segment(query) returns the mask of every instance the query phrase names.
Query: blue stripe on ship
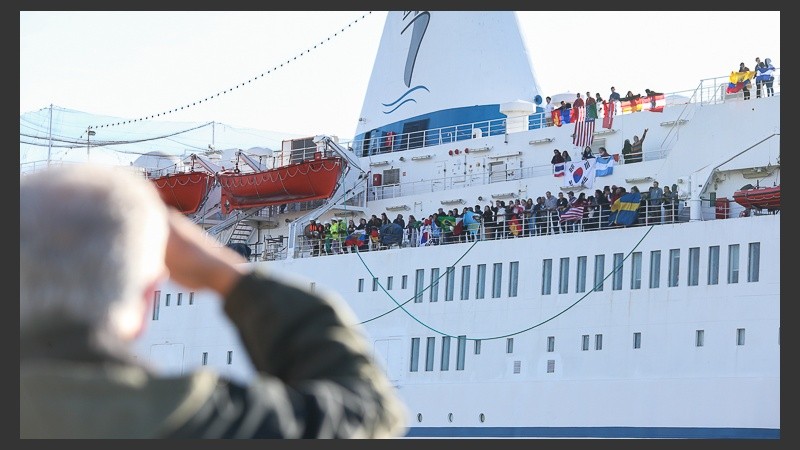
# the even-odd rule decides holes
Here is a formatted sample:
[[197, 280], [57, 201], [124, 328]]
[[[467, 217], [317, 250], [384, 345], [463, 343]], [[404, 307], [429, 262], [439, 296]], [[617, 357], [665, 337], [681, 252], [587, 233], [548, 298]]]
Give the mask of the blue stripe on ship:
[[578, 438], [665, 438], [688, 439], [780, 439], [780, 429], [750, 428], [703, 428], [655, 427], [411, 427], [405, 437], [424, 438]]

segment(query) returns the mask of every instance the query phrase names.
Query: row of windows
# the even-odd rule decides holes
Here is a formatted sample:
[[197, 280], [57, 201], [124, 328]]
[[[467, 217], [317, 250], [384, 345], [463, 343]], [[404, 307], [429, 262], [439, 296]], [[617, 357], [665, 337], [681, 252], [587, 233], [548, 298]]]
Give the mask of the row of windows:
[[[442, 336], [439, 357], [439, 370], [448, 371], [450, 366], [451, 336]], [[436, 357], [436, 337], [426, 337], [424, 371], [433, 371]], [[420, 369], [421, 337], [411, 337], [410, 372], [418, 372]], [[456, 370], [465, 370], [466, 336], [462, 335], [457, 337]], [[745, 346], [745, 328], [737, 328], [736, 333], [736, 346]], [[633, 332], [632, 349], [640, 349], [642, 345], [642, 332]], [[704, 347], [704, 330], [695, 330], [695, 347]], [[581, 351], [590, 351], [590, 335], [586, 334], [581, 336]], [[603, 334], [594, 334], [594, 350], [603, 350]], [[546, 352], [555, 352], [555, 336], [548, 336], [546, 340]], [[505, 351], [509, 354], [514, 353], [514, 338], [507, 338]], [[474, 340], [474, 354], [479, 355], [481, 351], [481, 340]], [[515, 373], [519, 372], [515, 368]]]
[[[203, 352], [202, 354], [201, 361], [201, 365], [203, 365], [204, 366], [208, 364], [208, 352]], [[227, 351], [227, 365], [231, 365], [233, 361], [233, 351]]]
[[[414, 284], [414, 302], [421, 303], [425, 297], [432, 303], [440, 299], [440, 281], [444, 283], [444, 301], [453, 301], [458, 286], [461, 301], [470, 298], [472, 266], [461, 266], [460, 284], [456, 286], [456, 268], [452, 266], [446, 268], [442, 277], [439, 268], [430, 269], [430, 286], [425, 285], [425, 269], [416, 269]], [[720, 246], [709, 246], [706, 273], [706, 285], [719, 285], [720, 267]], [[740, 244], [728, 245], [727, 272], [727, 284], [739, 283], [740, 261]], [[759, 282], [760, 262], [760, 242], [748, 244], [747, 282]], [[700, 247], [688, 248], [688, 267], [686, 280], [687, 286], [698, 286], [700, 278]], [[649, 254], [648, 288], [659, 288], [661, 284], [661, 270], [662, 250], [653, 250]], [[667, 287], [679, 286], [680, 275], [679, 271], [681, 254], [681, 249], [669, 249], [667, 264]], [[643, 252], [635, 252], [630, 255], [630, 290], [642, 289], [643, 265]], [[611, 290], [623, 289], [624, 253], [613, 253], [612, 258]], [[587, 292], [588, 256], [577, 256], [576, 263], [575, 293]], [[597, 291], [603, 291], [606, 277], [605, 262], [606, 254], [594, 255], [593, 287]], [[571, 258], [566, 257], [559, 259], [558, 294], [569, 294], [570, 266]], [[503, 263], [493, 263], [490, 291], [491, 298], [501, 298], [503, 287]], [[515, 298], [518, 294], [519, 261], [510, 261], [505, 295]], [[486, 298], [487, 264], [477, 264], [475, 278], [475, 299]], [[543, 259], [541, 295], [552, 294], [553, 259]], [[391, 291], [394, 287], [394, 276], [388, 276], [384, 288]], [[378, 291], [380, 287], [378, 276], [372, 279], [372, 291]], [[407, 289], [408, 276], [402, 274], [401, 289]], [[358, 292], [364, 292], [364, 278], [358, 280]]]
[[[154, 294], [153, 303], [152, 320], [158, 320], [159, 316], [160, 303], [161, 295], [161, 291], [157, 290]], [[177, 306], [181, 306], [183, 303], [183, 293], [176, 293], [176, 302]], [[169, 307], [171, 303], [171, 294], [166, 292], [165, 297], [164, 306]], [[193, 306], [194, 302], [194, 292], [190, 292], [188, 299], [188, 304]]]

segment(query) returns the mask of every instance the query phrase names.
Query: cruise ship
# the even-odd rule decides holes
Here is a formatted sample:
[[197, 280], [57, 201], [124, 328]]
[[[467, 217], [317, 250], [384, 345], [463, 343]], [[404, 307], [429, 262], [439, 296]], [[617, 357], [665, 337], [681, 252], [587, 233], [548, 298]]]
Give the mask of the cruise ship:
[[[650, 92], [597, 102], [576, 101], [578, 92], [551, 95], [553, 104], [566, 107], [550, 111], [538, 83], [514, 12], [405, 11], [388, 13], [353, 141], [325, 134], [284, 141], [280, 149], [205, 153], [167, 160], [147, 154], [134, 164], [157, 185], [163, 197], [220, 242], [242, 251], [253, 268], [300, 279], [313, 289], [337, 291], [353, 310], [379, 361], [408, 407], [408, 438], [619, 438], [780, 439], [780, 70], [756, 93], [756, 74], [723, 73], [676, 93]], [[137, 357], [165, 373], [179, 374], [207, 365], [240, 381], [255, 376], [245, 350], [215, 295], [166, 281], [154, 297], [151, 321], [136, 347]], [[530, 206], [546, 195], [568, 199], [565, 206], [541, 210]], [[335, 224], [362, 223], [364, 228], [337, 231]], [[555, 153], [570, 155], [571, 161], [552, 160]]]

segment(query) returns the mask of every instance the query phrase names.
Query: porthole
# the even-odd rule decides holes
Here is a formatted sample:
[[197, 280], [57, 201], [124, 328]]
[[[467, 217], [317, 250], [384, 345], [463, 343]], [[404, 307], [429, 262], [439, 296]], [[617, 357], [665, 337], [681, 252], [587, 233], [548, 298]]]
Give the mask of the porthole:
[[422, 421], [422, 415], [423, 414], [419, 413], [417, 415], [417, 420], [420, 424]]
[[479, 419], [481, 423], [485, 422], [485, 415], [484, 413], [480, 413], [479, 415]]
[[453, 413], [449, 413], [448, 416], [448, 420], [449, 422], [453, 422]]

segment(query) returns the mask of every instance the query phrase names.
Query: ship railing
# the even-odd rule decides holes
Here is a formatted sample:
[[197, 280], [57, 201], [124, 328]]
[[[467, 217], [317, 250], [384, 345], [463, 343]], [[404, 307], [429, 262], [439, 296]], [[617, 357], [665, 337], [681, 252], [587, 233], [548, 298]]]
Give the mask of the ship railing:
[[[372, 180], [368, 180], [368, 199], [372, 201], [435, 192], [478, 186], [486, 186], [494, 183], [548, 176], [553, 177], [553, 166], [549, 163], [537, 165], [468, 175], [458, 175], [408, 182], [375, 185]], [[642, 152], [643, 162], [667, 158], [670, 149], [662, 148]], [[624, 159], [620, 157], [618, 164], [624, 164]], [[541, 194], [531, 195], [534, 199]]]
[[[655, 226], [685, 223], [690, 221], [690, 207], [685, 198], [674, 198], [670, 201], [650, 204], [644, 192], [635, 221], [624, 225], [610, 223], [611, 205], [596, 206], [587, 210], [581, 220], [566, 222], [560, 222], [558, 213], [545, 211], [535, 216], [527, 212], [518, 223], [520, 227], [516, 230], [511, 227], [512, 221], [507, 219], [504, 226], [497, 223], [490, 225], [480, 222], [478, 231], [474, 235], [465, 230], [462, 234], [458, 235], [440, 230], [438, 234], [423, 243], [419, 239], [421, 231], [405, 229], [402, 242], [390, 245], [384, 245], [378, 240], [370, 239], [360, 247], [346, 245], [347, 235], [341, 235], [339, 239], [319, 239], [303, 235], [297, 236], [294, 258], [303, 258], [361, 252], [380, 251], [394, 249], [444, 245], [515, 238], [523, 238], [568, 233], [578, 233], [645, 226]], [[712, 199], [703, 199], [702, 205], [703, 211], [702, 220], [716, 220], [740, 218], [770, 213], [775, 214], [780, 211], [755, 211], [741, 215], [742, 207], [736, 208], [733, 203], [722, 208]], [[280, 259], [280, 253], [263, 257], [269, 259]], [[362, 217], [367, 218], [373, 213], [368, 211]], [[358, 223], [360, 216], [353, 220]]]
[[[507, 125], [505, 117], [493, 120], [481, 121], [431, 129], [395, 134], [394, 131], [377, 129], [372, 131], [368, 139], [344, 140], [340, 144], [355, 149], [356, 156], [368, 156], [457, 142], [478, 137], [501, 135], [506, 133]], [[731, 78], [726, 76], [703, 79], [695, 89], [665, 93], [665, 106], [672, 106], [696, 104], [715, 104], [743, 97], [743, 93], [729, 94], [725, 93]], [[538, 111], [528, 117], [528, 130], [543, 128], [556, 125], [547, 121], [541, 106], [537, 106]], [[780, 68], [775, 68], [774, 75], [773, 90], [776, 95], [780, 94]], [[756, 98], [756, 82], [752, 80], [750, 88], [751, 98]], [[622, 112], [618, 110], [615, 115], [636, 114], [636, 112]]]

